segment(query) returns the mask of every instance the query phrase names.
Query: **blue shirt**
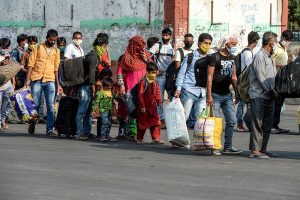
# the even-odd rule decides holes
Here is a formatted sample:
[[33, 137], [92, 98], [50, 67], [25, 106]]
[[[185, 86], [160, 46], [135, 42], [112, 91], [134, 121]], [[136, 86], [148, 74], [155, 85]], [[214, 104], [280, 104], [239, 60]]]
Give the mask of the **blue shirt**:
[[187, 62], [188, 56], [185, 56], [184, 60], [182, 61], [180, 70], [177, 76], [176, 83], [177, 90], [181, 91], [183, 89], [182, 88], [193, 94], [198, 97], [204, 97], [206, 94], [206, 89], [198, 86], [196, 86], [196, 82], [194, 68], [195, 62], [199, 59], [206, 56], [207, 55], [200, 55], [199, 51], [198, 50], [194, 50], [193, 53], [193, 59], [191, 64], [189, 68], [187, 70]]

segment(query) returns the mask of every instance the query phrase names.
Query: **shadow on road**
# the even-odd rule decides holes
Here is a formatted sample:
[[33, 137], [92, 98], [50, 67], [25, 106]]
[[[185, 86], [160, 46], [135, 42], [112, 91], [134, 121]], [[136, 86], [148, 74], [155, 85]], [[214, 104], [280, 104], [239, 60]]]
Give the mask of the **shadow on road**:
[[[194, 151], [193, 149], [181, 148], [173, 148], [167, 143], [163, 145], [155, 145], [148, 143], [142, 144], [138, 144], [131, 142], [127, 141], [109, 142], [102, 143], [93, 138], [88, 140], [80, 140], [72, 139], [64, 137], [59, 138], [55, 136], [47, 136], [43, 134], [39, 134], [29, 135], [26, 133], [18, 133], [7, 131], [9, 132], [0, 132], [0, 137], [28, 137], [41, 139], [58, 140], [66, 140], [70, 141], [79, 142], [89, 143], [90, 146], [104, 149], [114, 149], [134, 151], [146, 151], [164, 154], [168, 154], [184, 156], [188, 155], [191, 156], [210, 156], [210, 151]], [[286, 151], [271, 151], [279, 155], [278, 159], [279, 158], [300, 160], [300, 152]], [[247, 158], [251, 152], [245, 150], [242, 154], [233, 156], [237, 157], [242, 157]], [[289, 135], [298, 135], [298, 133], [290, 132]]]

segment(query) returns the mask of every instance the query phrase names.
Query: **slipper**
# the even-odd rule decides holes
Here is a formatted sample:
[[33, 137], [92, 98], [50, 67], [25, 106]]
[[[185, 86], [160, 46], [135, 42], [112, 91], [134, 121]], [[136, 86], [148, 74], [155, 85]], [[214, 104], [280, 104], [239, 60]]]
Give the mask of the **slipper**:
[[6, 123], [2, 123], [2, 127], [5, 131], [6, 130], [8, 129], [8, 125]]
[[144, 141], [140, 140], [137, 140], [136, 144], [144, 144]]
[[153, 144], [164, 144], [164, 141], [160, 140], [154, 140], [150, 143]]
[[263, 159], [267, 159], [271, 158], [267, 155], [260, 153], [262, 154], [250, 154], [249, 158]]

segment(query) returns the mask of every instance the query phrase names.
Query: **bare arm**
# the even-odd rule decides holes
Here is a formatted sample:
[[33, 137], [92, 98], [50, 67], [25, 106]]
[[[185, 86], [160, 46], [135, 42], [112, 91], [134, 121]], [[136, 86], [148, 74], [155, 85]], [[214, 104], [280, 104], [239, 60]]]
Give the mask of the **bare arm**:
[[213, 103], [212, 92], [212, 84], [214, 73], [215, 67], [213, 66], [209, 66], [207, 72], [207, 104], [210, 105]]

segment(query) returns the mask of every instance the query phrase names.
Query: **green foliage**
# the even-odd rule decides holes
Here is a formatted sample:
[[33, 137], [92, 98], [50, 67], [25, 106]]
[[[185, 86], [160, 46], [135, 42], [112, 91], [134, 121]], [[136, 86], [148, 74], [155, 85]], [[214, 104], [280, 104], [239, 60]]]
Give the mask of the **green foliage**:
[[288, 18], [289, 24], [289, 28], [294, 29], [300, 29], [300, 1], [298, 0], [289, 0], [289, 6], [288, 4], [289, 12]]

